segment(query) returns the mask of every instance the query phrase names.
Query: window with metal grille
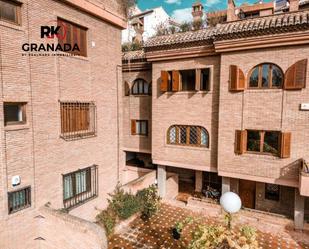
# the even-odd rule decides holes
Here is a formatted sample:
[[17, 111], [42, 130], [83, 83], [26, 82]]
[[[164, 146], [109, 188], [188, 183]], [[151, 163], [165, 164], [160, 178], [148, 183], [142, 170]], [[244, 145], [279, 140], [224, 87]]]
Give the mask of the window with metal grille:
[[26, 103], [14, 102], [7, 102], [5, 103], [4, 104], [4, 122], [6, 126], [8, 125], [25, 124], [26, 122]]
[[98, 186], [98, 179], [97, 166], [95, 165], [90, 167], [73, 172], [63, 175], [63, 197], [64, 207], [68, 209], [81, 204], [97, 196]]
[[27, 208], [31, 206], [31, 187], [25, 187], [25, 188], [17, 190], [18, 191], [9, 192], [8, 195], [8, 213], [11, 214], [21, 210]]
[[87, 55], [87, 28], [81, 26], [65, 20], [58, 18], [58, 26], [60, 26], [59, 35], [64, 38], [60, 39], [58, 39], [59, 44], [60, 44], [63, 48], [64, 44], [69, 44], [73, 47], [72, 48], [76, 45], [78, 46], [79, 50], [69, 51], [68, 52], [72, 54], [86, 57]]
[[143, 79], [136, 79], [133, 84], [132, 89], [132, 94], [135, 95], [149, 95], [150, 93], [150, 86], [148, 82], [147, 82]]
[[201, 147], [205, 147], [209, 148], [209, 134], [207, 130], [203, 127], [199, 126], [177, 125], [173, 125], [168, 129], [167, 136], [167, 144], [180, 145], [194, 146]]
[[18, 2], [4, 0], [0, 0], [0, 21], [4, 21], [9, 22], [20, 25], [21, 21], [21, 4], [17, 3]]
[[96, 105], [92, 102], [60, 102], [61, 122], [61, 137], [65, 139], [73, 139], [89, 137], [96, 135]]
[[279, 185], [271, 184], [265, 184], [265, 199], [277, 201], [279, 201], [280, 197], [280, 187]]

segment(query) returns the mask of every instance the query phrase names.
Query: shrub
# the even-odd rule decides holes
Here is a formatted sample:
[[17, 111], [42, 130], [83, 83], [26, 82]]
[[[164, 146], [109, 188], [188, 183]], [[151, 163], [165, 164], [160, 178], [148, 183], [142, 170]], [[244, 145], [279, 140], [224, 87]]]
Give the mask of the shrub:
[[227, 229], [226, 227], [213, 225], [200, 225], [197, 229], [192, 235], [192, 239], [188, 248], [191, 249], [216, 249], [220, 248], [221, 249], [225, 248], [234, 249], [243, 249], [247, 248], [254, 249], [258, 249], [258, 243], [256, 239], [256, 230], [248, 226], [242, 227], [239, 232]]
[[141, 204], [141, 208], [142, 216], [145, 218], [149, 218], [155, 214], [158, 211], [160, 203], [160, 198], [158, 195], [157, 189], [155, 185], [151, 185], [151, 186], [138, 192], [137, 195], [138, 199], [139, 199]]
[[117, 220], [117, 216], [113, 209], [109, 207], [105, 210], [104, 210], [99, 214], [98, 214], [96, 218], [98, 223], [104, 226], [106, 230], [107, 235], [109, 235], [113, 233], [115, 225], [116, 225]]
[[107, 201], [109, 202], [109, 207], [114, 210], [118, 217], [123, 220], [128, 218], [139, 211], [140, 211], [140, 203], [138, 198], [130, 193], [125, 193], [123, 189], [122, 190], [118, 184], [112, 195], [110, 193], [111, 199]]
[[122, 52], [126, 52], [133, 51], [141, 50], [142, 48], [142, 43], [136, 42], [130, 42], [122, 44]]

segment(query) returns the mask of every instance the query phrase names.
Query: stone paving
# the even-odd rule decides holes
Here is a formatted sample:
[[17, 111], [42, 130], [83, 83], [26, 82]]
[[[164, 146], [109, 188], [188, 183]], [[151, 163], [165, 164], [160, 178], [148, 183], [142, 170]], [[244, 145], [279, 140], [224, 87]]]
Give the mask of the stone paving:
[[[185, 220], [186, 217], [194, 217], [201, 220], [206, 223], [211, 224], [215, 224], [215, 219], [204, 217], [187, 209], [172, 206], [163, 203], [159, 212], [148, 221], [143, 221], [142, 219], [138, 218], [131, 223], [128, 228], [123, 233], [112, 236], [109, 241], [109, 245], [108, 249], [186, 249], [191, 237], [192, 229], [192, 225], [185, 228], [182, 238], [178, 241], [173, 239], [171, 235], [171, 229], [177, 221]], [[258, 236], [259, 246], [264, 249], [309, 249], [309, 245], [299, 243], [290, 237], [289, 238], [280, 234], [275, 234], [258, 232]]]

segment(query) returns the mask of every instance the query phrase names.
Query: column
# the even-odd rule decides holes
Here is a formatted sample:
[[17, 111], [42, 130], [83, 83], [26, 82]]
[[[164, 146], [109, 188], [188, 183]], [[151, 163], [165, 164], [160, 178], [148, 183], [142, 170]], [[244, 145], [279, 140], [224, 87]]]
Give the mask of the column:
[[304, 211], [305, 201], [305, 197], [301, 196], [299, 192], [299, 189], [295, 188], [295, 195], [294, 212], [294, 226], [296, 230], [302, 230], [304, 226]]
[[157, 178], [158, 186], [159, 196], [162, 198], [164, 198], [166, 194], [166, 175], [167, 177], [166, 170], [166, 166], [160, 165], [158, 165], [157, 170]]
[[200, 192], [202, 191], [203, 181], [203, 172], [201, 171], [197, 171], [196, 169], [195, 174], [195, 190], [196, 192]]
[[222, 194], [227, 193], [225, 192], [230, 192], [230, 178], [228, 177], [222, 177]]

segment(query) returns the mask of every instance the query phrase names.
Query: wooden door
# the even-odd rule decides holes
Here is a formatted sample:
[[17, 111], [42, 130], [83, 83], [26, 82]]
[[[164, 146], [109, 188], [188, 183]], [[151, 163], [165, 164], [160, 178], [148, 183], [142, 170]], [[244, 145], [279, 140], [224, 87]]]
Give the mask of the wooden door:
[[242, 180], [240, 180], [239, 183], [239, 194], [242, 201], [242, 206], [248, 208], [254, 209], [255, 207], [255, 203], [256, 187], [256, 183], [252, 181]]

